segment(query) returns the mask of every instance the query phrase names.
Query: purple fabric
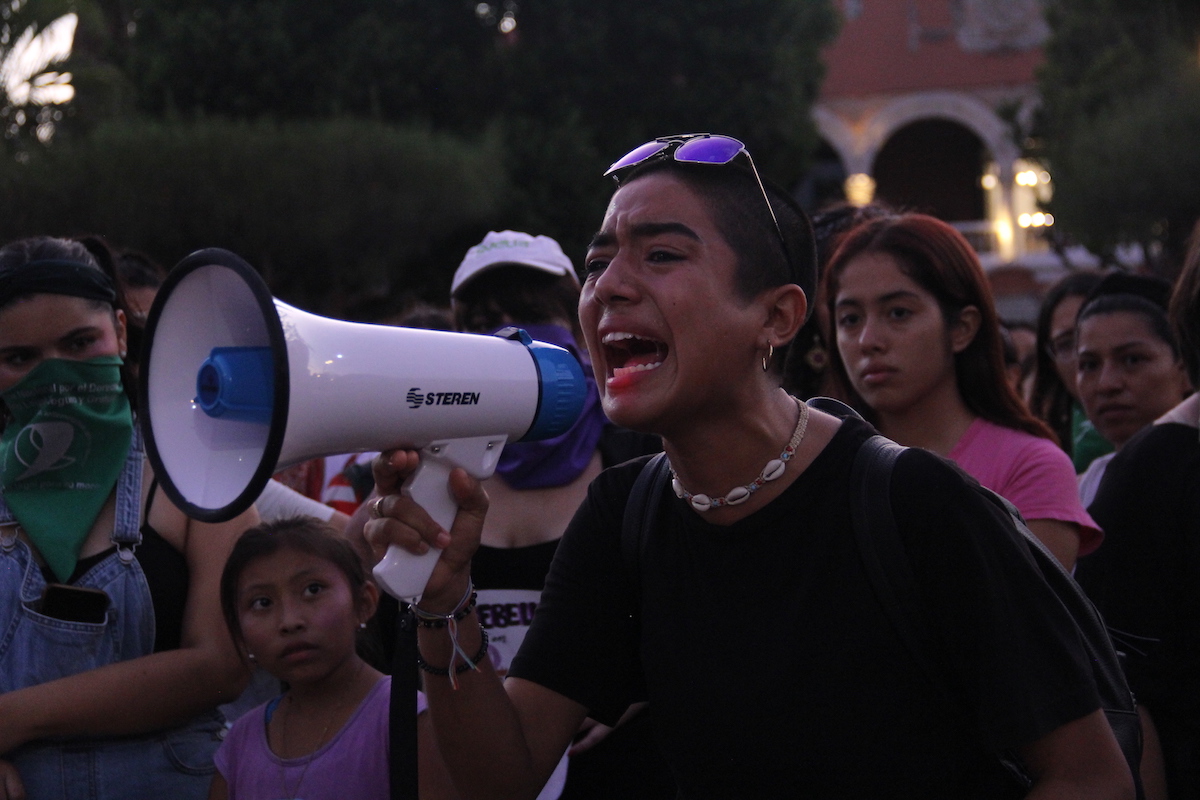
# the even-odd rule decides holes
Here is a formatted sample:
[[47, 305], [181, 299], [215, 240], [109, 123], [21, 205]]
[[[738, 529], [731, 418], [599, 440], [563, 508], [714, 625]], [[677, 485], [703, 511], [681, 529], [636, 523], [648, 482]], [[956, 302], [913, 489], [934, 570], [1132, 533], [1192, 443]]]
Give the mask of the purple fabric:
[[[336, 800], [346, 798], [387, 800], [389, 796], [388, 760], [388, 716], [391, 679], [385, 676], [372, 689], [342, 729], [314, 754], [295, 759], [281, 760], [269, 748], [266, 733], [266, 703], [237, 719], [214, 758], [217, 768], [228, 784], [230, 800], [274, 800], [295, 795], [310, 800]], [[426, 708], [423, 695], [418, 695], [418, 714]]]
[[566, 485], [581, 475], [596, 451], [604, 425], [609, 423], [603, 412], [589, 361], [578, 350], [571, 332], [562, 326], [536, 324], [517, 326], [526, 330], [533, 339], [562, 347], [572, 353], [582, 364], [587, 391], [584, 407], [577, 422], [565, 433], [553, 438], [534, 442], [519, 442], [506, 445], [499, 460], [496, 470], [511, 487], [520, 490], [552, 487]]

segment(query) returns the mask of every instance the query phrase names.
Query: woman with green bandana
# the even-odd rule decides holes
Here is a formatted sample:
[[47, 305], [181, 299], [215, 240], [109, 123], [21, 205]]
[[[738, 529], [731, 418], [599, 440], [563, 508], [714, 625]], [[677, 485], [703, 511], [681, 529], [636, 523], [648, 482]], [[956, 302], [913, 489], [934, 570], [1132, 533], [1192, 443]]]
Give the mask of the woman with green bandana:
[[215, 706], [237, 696], [248, 678], [224, 629], [217, 594], [220, 571], [236, 535], [258, 520], [254, 511], [219, 526], [190, 521], [160, 490], [146, 461], [130, 402], [132, 383], [125, 373], [128, 323], [117, 285], [82, 245], [68, 240], [40, 238], [17, 241], [0, 249], [0, 399], [4, 426], [0, 438], [0, 673], [0, 799], [204, 797], [213, 768], [211, 758], [225, 729]]

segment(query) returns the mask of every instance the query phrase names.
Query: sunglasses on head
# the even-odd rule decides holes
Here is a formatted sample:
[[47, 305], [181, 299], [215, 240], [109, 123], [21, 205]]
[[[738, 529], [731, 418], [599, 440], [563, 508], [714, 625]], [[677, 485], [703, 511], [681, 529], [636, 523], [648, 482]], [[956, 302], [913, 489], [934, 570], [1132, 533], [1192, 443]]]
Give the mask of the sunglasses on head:
[[789, 249], [761, 178], [748, 151], [742, 142], [729, 136], [705, 133], [696, 133], [660, 137], [637, 147], [615, 162], [603, 173], [606, 177], [610, 176], [620, 185], [622, 176], [633, 168], [654, 160], [672, 159], [676, 162], [694, 164], [727, 165], [743, 155], [757, 184], [772, 220], [786, 259], [790, 266], [791, 260]]

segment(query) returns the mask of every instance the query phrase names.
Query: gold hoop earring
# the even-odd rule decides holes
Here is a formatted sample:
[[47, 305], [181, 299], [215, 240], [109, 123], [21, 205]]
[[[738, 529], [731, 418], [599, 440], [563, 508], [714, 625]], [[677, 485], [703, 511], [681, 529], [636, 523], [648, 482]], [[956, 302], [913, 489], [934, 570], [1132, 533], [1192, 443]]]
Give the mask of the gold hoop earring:
[[769, 369], [770, 362], [773, 356], [773, 345], [768, 344], [768, 350], [767, 355], [763, 357], [762, 362], [762, 368], [764, 372], [767, 372]]

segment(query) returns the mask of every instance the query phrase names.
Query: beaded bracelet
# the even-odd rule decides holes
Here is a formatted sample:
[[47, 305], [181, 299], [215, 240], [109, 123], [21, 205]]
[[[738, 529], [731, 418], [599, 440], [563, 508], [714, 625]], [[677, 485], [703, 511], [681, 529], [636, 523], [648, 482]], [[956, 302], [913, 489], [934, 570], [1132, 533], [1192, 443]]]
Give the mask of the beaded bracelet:
[[[473, 656], [468, 655], [462, 648], [458, 641], [458, 623], [467, 617], [477, 604], [477, 594], [474, 589], [473, 581], [469, 579], [466, 592], [461, 600], [449, 614], [436, 614], [421, 609], [413, 603], [410, 607], [415, 621], [419, 625], [428, 629], [446, 629], [450, 638], [453, 649], [448, 667], [444, 669], [430, 666], [417, 652], [418, 665], [422, 670], [437, 675], [449, 676], [452, 688], [458, 689], [457, 676], [468, 669], [477, 670], [477, 665], [488, 653], [488, 639], [486, 631], [480, 626], [482, 639], [480, 650]], [[460, 657], [463, 663], [455, 664]]]
[[466, 605], [460, 607], [452, 613], [447, 615], [435, 615], [412, 606], [415, 620], [419, 626], [428, 629], [438, 629], [445, 628], [450, 621], [460, 622], [467, 617], [476, 606], [477, 602], [477, 592], [470, 590], [469, 600]]
[[438, 614], [421, 609], [414, 603], [410, 607], [418, 624], [425, 628], [445, 628], [450, 621], [458, 622], [464, 619], [475, 608], [477, 601], [477, 594], [474, 588], [473, 581], [469, 579], [467, 588], [463, 597], [455, 607], [453, 611], [447, 614]]
[[[481, 641], [480, 648], [474, 656], [460, 664], [454, 665], [454, 675], [462, 674], [469, 669], [478, 670], [478, 665], [488, 653], [489, 647], [489, 641], [487, 630], [480, 627]], [[420, 669], [431, 674], [445, 677], [450, 676], [450, 669], [433, 666], [425, 661], [418, 651], [417, 656], [417, 663]], [[456, 658], [452, 657], [451, 665]]]

